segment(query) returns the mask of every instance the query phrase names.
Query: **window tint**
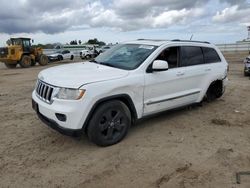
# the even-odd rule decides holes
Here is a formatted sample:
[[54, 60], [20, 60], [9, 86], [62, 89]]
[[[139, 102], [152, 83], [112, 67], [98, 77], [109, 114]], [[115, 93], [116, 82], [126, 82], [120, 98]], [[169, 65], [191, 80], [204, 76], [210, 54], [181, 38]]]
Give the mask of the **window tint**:
[[157, 60], [163, 60], [168, 62], [169, 68], [174, 68], [178, 66], [178, 47], [171, 47], [169, 48], [168, 48], [162, 51], [156, 59]]
[[183, 66], [187, 66], [203, 64], [204, 62], [202, 50], [200, 47], [187, 46], [183, 46], [182, 48], [181, 46], [181, 65]]
[[67, 50], [63, 50], [65, 51], [62, 51], [62, 55], [63, 54], [71, 53]]
[[216, 51], [212, 48], [208, 48], [202, 47], [203, 52], [204, 56], [204, 59], [205, 63], [212, 63], [221, 62], [221, 60], [219, 56]]
[[28, 40], [23, 40], [23, 46], [26, 47], [30, 47], [30, 41]]

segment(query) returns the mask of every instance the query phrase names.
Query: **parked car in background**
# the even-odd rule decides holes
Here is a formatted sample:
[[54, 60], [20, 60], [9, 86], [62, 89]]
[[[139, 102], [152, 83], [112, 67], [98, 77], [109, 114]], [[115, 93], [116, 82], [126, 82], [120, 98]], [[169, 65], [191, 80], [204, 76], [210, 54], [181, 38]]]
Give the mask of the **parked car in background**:
[[110, 49], [112, 47], [110, 46], [104, 46], [100, 48], [99, 53], [101, 53], [105, 52], [105, 51]]
[[48, 55], [48, 59], [51, 61], [55, 61], [68, 60], [73, 60], [74, 58], [74, 54], [68, 50], [62, 50], [58, 51], [55, 53]]
[[99, 55], [99, 52], [94, 48], [87, 48], [89, 49], [85, 49], [80, 52], [80, 58], [83, 59], [87, 59], [94, 58]]
[[244, 61], [244, 76], [250, 76], [250, 56], [246, 57], [246, 59]]

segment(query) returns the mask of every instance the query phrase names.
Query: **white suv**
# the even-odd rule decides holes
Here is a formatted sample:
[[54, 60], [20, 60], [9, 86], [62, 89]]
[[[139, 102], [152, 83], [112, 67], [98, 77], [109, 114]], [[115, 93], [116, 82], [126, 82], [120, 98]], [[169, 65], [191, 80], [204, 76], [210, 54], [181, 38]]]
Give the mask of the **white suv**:
[[212, 100], [221, 97], [224, 92], [227, 79], [228, 64], [219, 50], [213, 45], [207, 42], [174, 40], [170, 41], [150, 40], [138, 40], [117, 45], [90, 62], [84, 62], [50, 68], [39, 73], [36, 87], [32, 95], [33, 107], [42, 121], [43, 121], [51, 127], [67, 135], [79, 135], [79, 133], [86, 132], [90, 140], [96, 144], [102, 146], [106, 146], [114, 144], [122, 140], [126, 135], [131, 124], [146, 116], [167, 110], [195, 103], [200, 103], [203, 99]]

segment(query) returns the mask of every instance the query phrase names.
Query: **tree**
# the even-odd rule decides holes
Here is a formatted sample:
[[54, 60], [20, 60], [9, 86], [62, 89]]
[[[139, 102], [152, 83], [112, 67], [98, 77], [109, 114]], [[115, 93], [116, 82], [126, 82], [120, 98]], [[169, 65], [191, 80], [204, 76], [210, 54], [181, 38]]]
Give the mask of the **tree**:
[[106, 43], [102, 41], [98, 41], [98, 39], [96, 38], [92, 39], [89, 39], [87, 43], [90, 44], [96, 44], [101, 46], [106, 45]]

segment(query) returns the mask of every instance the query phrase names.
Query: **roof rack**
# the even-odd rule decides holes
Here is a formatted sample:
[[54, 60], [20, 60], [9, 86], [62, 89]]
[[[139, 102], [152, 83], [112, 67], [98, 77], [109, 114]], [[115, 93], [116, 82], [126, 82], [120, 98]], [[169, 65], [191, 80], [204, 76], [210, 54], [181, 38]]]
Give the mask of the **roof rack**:
[[168, 41], [170, 40], [162, 39], [136, 39], [139, 41], [147, 40], [150, 41]]
[[175, 39], [170, 41], [175, 42], [189, 42], [202, 43], [210, 44], [210, 42], [204, 41], [199, 41], [189, 40], [185, 40]]

